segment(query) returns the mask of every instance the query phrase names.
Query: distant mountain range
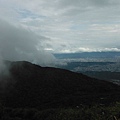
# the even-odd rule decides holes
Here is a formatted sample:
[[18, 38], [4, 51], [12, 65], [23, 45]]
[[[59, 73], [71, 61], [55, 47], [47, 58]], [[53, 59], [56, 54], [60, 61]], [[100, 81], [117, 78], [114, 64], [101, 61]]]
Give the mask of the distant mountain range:
[[40, 67], [40, 66], [23, 61], [19, 62], [13, 62], [5, 61], [6, 66], [9, 68], [9, 74], [6, 75], [1, 73], [0, 76], [0, 101], [3, 105], [8, 107], [27, 108], [33, 108], [44, 109], [48, 108], [73, 107], [79, 106], [82, 104], [88, 105], [97, 104], [109, 104], [114, 102], [119, 101], [120, 95], [120, 88], [119, 86], [109, 82], [103, 80], [99, 80], [92, 78], [89, 77], [80, 73], [77, 73], [62, 69], [47, 67]]
[[78, 58], [76, 59], [81, 58], [115, 58], [119, 57], [120, 59], [120, 52], [83, 52], [79, 53], [64, 53], [54, 54], [55, 57], [59, 59], [69, 59], [67, 58], [71, 59], [75, 58], [74, 59]]

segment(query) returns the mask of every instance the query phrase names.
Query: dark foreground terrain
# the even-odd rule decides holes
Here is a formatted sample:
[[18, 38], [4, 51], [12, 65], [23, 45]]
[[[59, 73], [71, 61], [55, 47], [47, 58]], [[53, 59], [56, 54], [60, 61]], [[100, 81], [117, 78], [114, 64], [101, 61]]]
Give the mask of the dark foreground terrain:
[[[16, 110], [13, 112], [21, 112], [18, 110], [28, 110], [30, 113], [30, 109], [34, 114], [35, 110], [43, 111], [39, 114], [40, 117], [41, 113], [43, 118], [40, 119], [44, 120], [46, 115], [47, 114], [51, 111], [51, 115], [56, 113], [57, 114], [56, 112], [62, 109], [62, 114], [61, 112], [62, 117], [66, 115], [66, 109], [68, 113], [73, 111], [77, 109], [81, 110], [84, 108], [83, 112], [89, 108], [86, 109], [85, 106], [93, 107], [95, 105], [102, 106], [100, 105], [105, 106], [112, 105], [119, 101], [120, 95], [120, 88], [119, 86], [109, 82], [101, 80], [94, 79], [82, 74], [78, 73], [71, 72], [67, 70], [60, 69], [47, 67], [41, 67], [37, 65], [32, 64], [28, 62], [10, 62], [6, 61], [5, 63], [9, 69], [9, 73], [5, 74], [1, 74], [6, 72], [3, 71], [0, 75], [0, 95], [1, 111], [0, 111], [2, 118], [3, 116], [2, 115], [6, 114], [10, 114], [10, 111]], [[60, 118], [60, 120], [65, 120], [62, 118]], [[7, 113], [5, 111], [8, 109]], [[86, 114], [88, 113], [84, 113], [84, 115]], [[71, 119], [69, 120], [73, 120], [75, 119]], [[51, 117], [47, 118], [48, 119]], [[58, 119], [57, 117], [56, 120]]]
[[82, 106], [79, 108], [59, 108], [40, 110], [31, 108], [27, 109], [19, 108], [7, 108], [0, 106], [0, 120], [119, 120], [120, 118], [120, 103], [117, 103], [111, 106], [103, 106], [95, 105], [90, 107], [86, 106]]

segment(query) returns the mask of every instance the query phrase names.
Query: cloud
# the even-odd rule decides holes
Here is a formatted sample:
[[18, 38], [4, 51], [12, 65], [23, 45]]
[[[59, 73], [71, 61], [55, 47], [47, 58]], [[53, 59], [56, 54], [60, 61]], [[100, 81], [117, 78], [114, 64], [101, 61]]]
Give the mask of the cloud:
[[[117, 48], [120, 43], [120, 34], [119, 36], [120, 28], [120, 19], [119, 15], [120, 7], [120, 1], [118, 0], [52, 0], [52, 3], [48, 0], [14, 0], [6, 1], [8, 0], [0, 1], [0, 16], [5, 19], [12, 23], [23, 26], [27, 29], [30, 30], [36, 34], [38, 34], [44, 36], [44, 38], [40, 38], [40, 41], [38, 40], [41, 44], [44, 50], [53, 52], [57, 52], [64, 51], [69, 49], [71, 51], [76, 48], [89, 48], [89, 49], [93, 48], [97, 49], [97, 48], [101, 49], [108, 48]], [[45, 40], [41, 41], [41, 39], [43, 39], [50, 38], [50, 42]], [[51, 47], [47, 47], [47, 44], [51, 45], [49, 46]], [[60, 46], [64, 44], [64, 47]]]
[[1, 56], [0, 57], [0, 75], [2, 72], [3, 74], [5, 70], [6, 72], [6, 67]]
[[48, 40], [48, 38], [38, 35], [37, 35], [31, 31], [19, 26], [15, 26], [5, 21], [1, 20], [0, 21], [0, 55], [3, 59], [7, 60], [16, 61], [21, 61], [23, 60], [32, 62], [37, 64], [44, 65], [48, 65], [52, 64], [55, 59], [53, 55], [52, 54], [45, 51], [44, 50], [42, 44], [41, 46], [41, 42]]
[[89, 48], [85, 47], [82, 47], [78, 48], [74, 48], [68, 49], [70, 48], [67, 49], [63, 49], [65, 50], [61, 49], [63, 50], [59, 52], [62, 53], [75, 53], [88, 52], [120, 52], [120, 49], [118, 48]]

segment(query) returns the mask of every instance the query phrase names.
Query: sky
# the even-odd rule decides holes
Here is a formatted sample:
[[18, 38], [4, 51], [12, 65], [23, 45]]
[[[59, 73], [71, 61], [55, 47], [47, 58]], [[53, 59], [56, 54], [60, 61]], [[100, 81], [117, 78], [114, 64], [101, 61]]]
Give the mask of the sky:
[[42, 61], [41, 64], [50, 63], [55, 60], [53, 53], [69, 53], [80, 52], [103, 51], [120, 51], [120, 0], [0, 0], [0, 56], [3, 58], [13, 60], [28, 60], [34, 62]]

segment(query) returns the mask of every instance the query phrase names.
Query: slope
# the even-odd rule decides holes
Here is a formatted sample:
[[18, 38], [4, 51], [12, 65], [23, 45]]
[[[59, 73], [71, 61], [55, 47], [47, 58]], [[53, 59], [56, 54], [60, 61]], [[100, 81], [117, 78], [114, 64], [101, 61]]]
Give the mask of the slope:
[[69, 107], [73, 107], [80, 106], [81, 104], [90, 105], [98, 103], [96, 104], [109, 104], [114, 102], [119, 101], [120, 95], [120, 87], [106, 81], [94, 79], [87, 76], [79, 73], [75, 73], [67, 70], [55, 68], [45, 67], [40, 67], [40, 66], [29, 63], [29, 62], [22, 61], [20, 62], [6, 62], [6, 64], [9, 68], [9, 75], [7, 76], [3, 76], [1, 75], [0, 85], [0, 89], [1, 103], [8, 107], [30, 108], [34, 108], [44, 109], [48, 108]]

